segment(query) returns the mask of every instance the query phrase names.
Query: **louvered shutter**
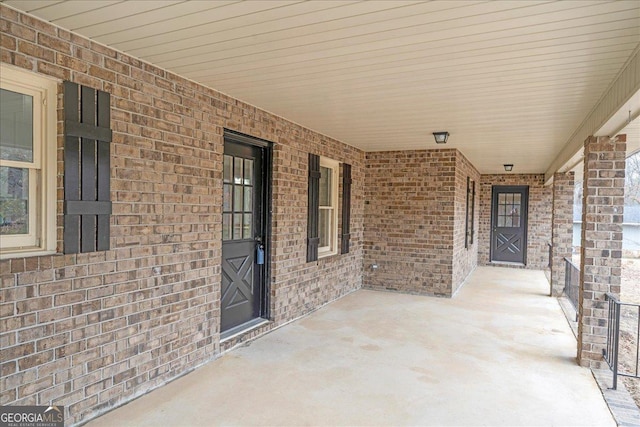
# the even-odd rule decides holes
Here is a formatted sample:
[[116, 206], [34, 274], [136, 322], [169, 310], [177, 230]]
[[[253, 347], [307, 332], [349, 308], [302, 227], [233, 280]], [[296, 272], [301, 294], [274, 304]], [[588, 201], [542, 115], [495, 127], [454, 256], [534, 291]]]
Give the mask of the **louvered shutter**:
[[342, 209], [342, 225], [341, 248], [341, 253], [344, 254], [349, 252], [350, 240], [350, 223], [351, 201], [351, 186], [352, 182], [351, 173], [351, 165], [345, 163], [343, 166]]
[[308, 193], [308, 216], [307, 239], [307, 263], [318, 260], [319, 235], [318, 227], [319, 213], [319, 192], [320, 170], [320, 156], [309, 153], [309, 160]]

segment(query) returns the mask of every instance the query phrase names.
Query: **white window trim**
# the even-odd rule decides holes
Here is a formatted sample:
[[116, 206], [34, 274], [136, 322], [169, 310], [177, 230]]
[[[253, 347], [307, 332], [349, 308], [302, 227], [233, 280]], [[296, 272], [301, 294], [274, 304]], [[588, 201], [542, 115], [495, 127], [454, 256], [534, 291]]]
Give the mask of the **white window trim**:
[[[338, 192], [339, 170], [339, 162], [331, 159], [320, 156], [320, 167], [328, 168], [332, 170], [331, 193], [331, 207], [333, 211], [330, 217], [331, 222], [330, 231], [330, 245], [328, 246], [318, 248], [318, 259], [327, 257], [338, 254]], [[323, 207], [319, 205], [319, 209], [323, 209]]]
[[36, 94], [34, 98], [34, 116], [40, 114], [41, 120], [34, 120], [34, 158], [33, 167], [40, 171], [40, 179], [30, 188], [37, 192], [36, 197], [38, 201], [35, 227], [36, 235], [36, 245], [21, 247], [6, 247], [3, 243], [4, 238], [0, 236], [0, 259], [53, 254], [56, 250], [56, 173], [57, 139], [56, 127], [57, 123], [57, 81], [38, 74], [9, 66], [5, 64], [0, 64], [0, 87], [10, 90], [31, 95]]

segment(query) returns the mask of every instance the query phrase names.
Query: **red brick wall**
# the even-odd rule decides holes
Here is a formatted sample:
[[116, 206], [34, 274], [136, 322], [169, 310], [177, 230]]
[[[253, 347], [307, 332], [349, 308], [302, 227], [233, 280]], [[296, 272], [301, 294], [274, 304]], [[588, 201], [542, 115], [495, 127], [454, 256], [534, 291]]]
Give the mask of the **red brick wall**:
[[[361, 286], [362, 276], [364, 197], [364, 152], [148, 64], [0, 5], [1, 61], [28, 70], [104, 90], [112, 95], [111, 111], [113, 128], [111, 187], [113, 205], [111, 251], [88, 254], [17, 258], [0, 262], [0, 342], [2, 346], [0, 405], [65, 404], [69, 422], [81, 422], [166, 382], [220, 355], [219, 321], [223, 131], [224, 127], [274, 142], [271, 301], [272, 323], [263, 331], [300, 316]], [[308, 151], [352, 164], [351, 252], [306, 264], [307, 161]], [[62, 200], [62, 137], [58, 138], [58, 199]], [[58, 215], [59, 239], [62, 235], [62, 219]]]
[[[366, 153], [365, 210], [365, 269], [364, 286], [371, 288], [450, 297], [475, 265], [475, 246], [468, 250], [464, 248], [464, 230], [466, 198], [466, 177], [470, 175], [478, 181], [479, 175], [469, 162], [455, 149], [379, 152]], [[371, 268], [372, 263], [378, 265], [377, 271]]]
[[482, 175], [480, 189], [480, 213], [478, 259], [479, 265], [491, 265], [490, 260], [491, 203], [492, 185], [529, 185], [528, 240], [526, 269], [545, 269], [548, 265], [549, 250], [548, 245], [551, 241], [551, 228], [553, 191], [551, 186], [544, 186], [544, 175], [526, 174], [500, 174], [496, 175]]

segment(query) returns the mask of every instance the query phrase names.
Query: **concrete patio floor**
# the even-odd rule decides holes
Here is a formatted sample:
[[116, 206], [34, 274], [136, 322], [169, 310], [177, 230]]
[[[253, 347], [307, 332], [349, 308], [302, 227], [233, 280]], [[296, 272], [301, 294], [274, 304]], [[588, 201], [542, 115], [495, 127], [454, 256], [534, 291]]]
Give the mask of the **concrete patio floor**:
[[185, 376], [89, 423], [90, 427], [113, 426], [311, 425], [457, 425], [607, 426], [615, 424], [590, 370], [576, 366], [576, 342], [556, 299], [546, 296], [549, 286], [542, 271], [481, 267], [473, 273], [459, 293], [452, 299], [445, 299], [361, 290], [231, 352]]

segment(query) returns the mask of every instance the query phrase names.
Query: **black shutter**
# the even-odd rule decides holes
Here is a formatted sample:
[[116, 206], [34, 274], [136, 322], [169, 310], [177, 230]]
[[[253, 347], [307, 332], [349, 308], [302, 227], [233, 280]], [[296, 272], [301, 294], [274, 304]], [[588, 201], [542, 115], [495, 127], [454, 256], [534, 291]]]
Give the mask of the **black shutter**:
[[469, 239], [470, 235], [469, 222], [470, 213], [471, 193], [471, 181], [470, 177], [467, 177], [466, 196], [466, 201], [465, 224], [465, 248], [469, 248]]
[[471, 212], [470, 217], [470, 223], [469, 230], [470, 228], [469, 240], [470, 244], [474, 244], [474, 235], [475, 229], [474, 231], [475, 211], [475, 198], [476, 194], [475, 189], [475, 181], [471, 180], [471, 201], [470, 208]]
[[109, 250], [111, 202], [110, 197], [110, 143], [112, 139], [112, 132], [110, 128], [110, 97], [108, 93], [65, 81], [64, 86], [65, 135], [64, 160], [64, 253], [73, 253]]
[[350, 236], [350, 222], [351, 200], [351, 185], [352, 181], [351, 176], [351, 165], [345, 163], [343, 166], [343, 173], [342, 216], [342, 228], [341, 249], [341, 253], [344, 254], [349, 252]]
[[465, 239], [465, 248], [469, 248], [469, 244], [473, 244], [474, 228], [475, 202], [475, 182], [469, 176], [467, 179], [467, 187], [466, 210]]
[[308, 195], [308, 216], [307, 239], [307, 262], [316, 261], [318, 258], [319, 236], [318, 228], [319, 212], [319, 192], [320, 170], [320, 156], [309, 153], [309, 160]]

